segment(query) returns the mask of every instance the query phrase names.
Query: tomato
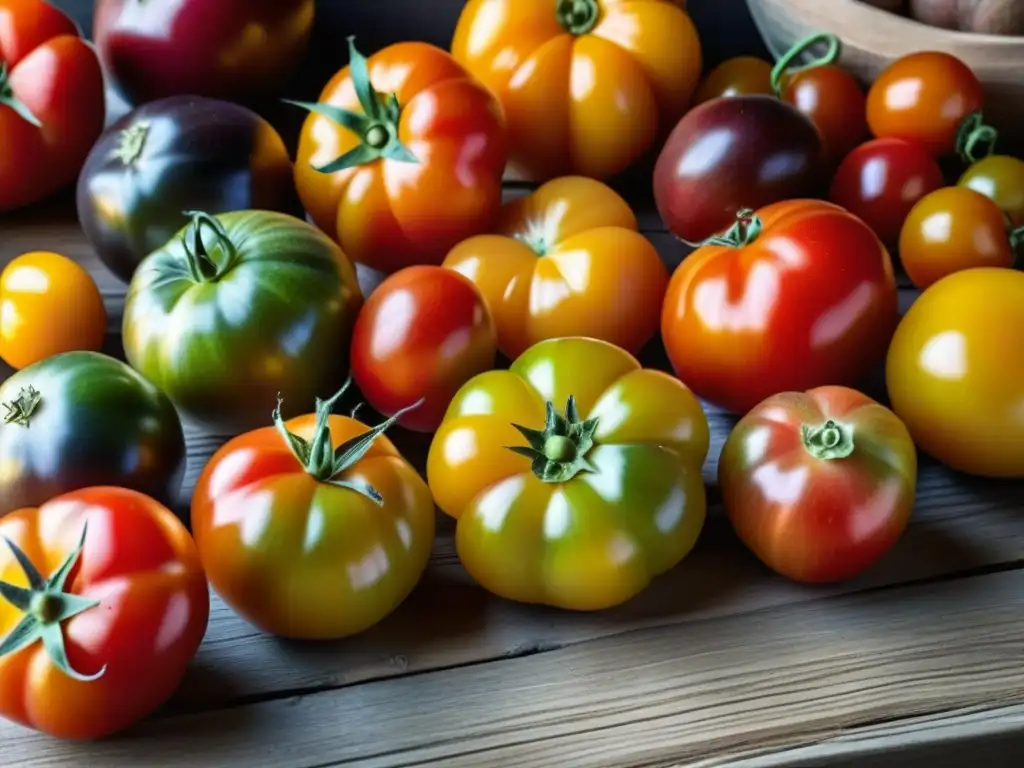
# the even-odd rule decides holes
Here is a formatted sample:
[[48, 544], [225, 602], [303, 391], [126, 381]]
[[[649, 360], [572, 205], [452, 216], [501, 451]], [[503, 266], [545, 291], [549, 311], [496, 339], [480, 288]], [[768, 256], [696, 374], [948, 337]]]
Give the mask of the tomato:
[[181, 413], [215, 431], [236, 433], [263, 423], [279, 396], [312, 398], [334, 389], [345, 376], [352, 329], [363, 301], [354, 268], [337, 246], [315, 227], [285, 214], [263, 211], [243, 211], [212, 216], [193, 212], [191, 224], [139, 266], [129, 287], [124, 306], [123, 341], [128, 362], [168, 394]]
[[94, 485], [111, 485], [133, 489], [170, 504], [179, 492], [185, 467], [185, 444], [181, 422], [170, 400], [152, 384], [119, 360], [95, 352], [73, 351], [47, 358], [18, 372], [0, 384], [0, 507], [0, 516], [23, 507], [37, 506], [58, 495]]
[[772, 64], [759, 58], [751, 56], [739, 56], [724, 61], [711, 70], [698, 87], [693, 99], [694, 106], [715, 98], [742, 95], [759, 94], [774, 95], [771, 80]]
[[1013, 227], [1024, 227], [1024, 160], [1006, 155], [990, 155], [972, 163], [958, 181], [958, 185], [970, 188], [992, 199], [1008, 216]]
[[98, 351], [102, 346], [106, 329], [107, 315], [100, 292], [89, 274], [74, 261], [53, 252], [31, 252], [19, 256], [10, 262], [0, 275], [0, 357], [15, 369], [23, 368], [45, 358], [64, 352], [79, 350]]
[[910, 212], [902, 229], [899, 245], [899, 255], [904, 269], [915, 286], [923, 289], [955, 271], [983, 266], [1010, 267], [1014, 260], [1016, 247], [1024, 237], [1024, 232], [1008, 232], [1005, 213], [992, 200], [966, 187], [956, 186], [939, 189], [922, 198]]
[[692, 244], [698, 243], [728, 228], [740, 210], [787, 199], [811, 196], [817, 189], [821, 167], [821, 139], [813, 124], [792, 106], [772, 97], [752, 95], [712, 100], [692, 110], [679, 122], [661, 151], [654, 170], [653, 187], [656, 205], [668, 229], [678, 237]]
[[933, 157], [919, 144], [897, 139], [875, 139], [860, 145], [845, 157], [836, 171], [829, 193], [829, 200], [843, 207], [866, 222], [889, 248], [896, 246], [904, 222], [911, 209], [921, 198], [943, 186], [944, 182], [942, 171]]
[[349, 40], [350, 65], [339, 71], [326, 85], [317, 104], [290, 102], [311, 111], [303, 126], [295, 166], [295, 180], [301, 201], [318, 227], [335, 239], [352, 259], [386, 273], [414, 264], [440, 264], [448, 250], [463, 239], [485, 231], [500, 207], [507, 145], [501, 107], [496, 99], [445, 51], [424, 43], [400, 43], [385, 48], [366, 60]]
[[487, 372], [471, 380], [457, 393], [428, 451], [427, 478], [436, 503], [456, 521], [456, 547], [462, 563], [475, 580], [492, 593], [511, 600], [577, 610], [597, 610], [620, 604], [642, 591], [654, 577], [675, 566], [693, 547], [705, 521], [706, 501], [701, 471], [709, 446], [708, 424], [698, 401], [682, 383], [663, 372], [643, 368], [630, 354], [604, 341], [577, 337], [543, 341], [529, 349], [506, 370]]
[[683, 261], [672, 277], [663, 307], [662, 335], [673, 370], [698, 396], [740, 415], [777, 392], [803, 390], [827, 384], [855, 384], [884, 358], [886, 346], [897, 321], [897, 293], [892, 263], [886, 249], [862, 221], [837, 206], [817, 200], [796, 200], [771, 205], [754, 213], [747, 211], [727, 235], [698, 249]]
[[494, 367], [497, 350], [495, 327], [485, 299], [475, 284], [459, 273], [436, 266], [419, 266], [403, 269], [386, 279], [373, 291], [358, 317], [353, 334], [351, 353], [351, 373], [367, 402], [385, 416], [392, 416], [401, 409], [422, 400], [418, 407], [400, 417], [398, 423], [409, 429], [429, 432], [437, 428], [453, 395], [469, 378]]
[[102, 72], [95, 51], [81, 38], [73, 21], [54, 6], [42, 0], [0, 0], [0, 178], [0, 211], [13, 210], [42, 200], [75, 180], [90, 149], [103, 128], [105, 117], [105, 98]]
[[981, 109], [983, 100], [982, 87], [977, 77], [969, 67], [953, 55], [938, 51], [921, 51], [895, 60], [879, 73], [868, 91], [866, 107], [867, 122], [875, 137], [902, 139], [920, 144], [935, 156], [952, 154], [957, 148], [959, 132], [964, 121]]
[[500, 98], [508, 123], [512, 174], [526, 180], [543, 181], [570, 173], [602, 179], [629, 169], [683, 115], [696, 88], [702, 68], [702, 51], [696, 28], [678, 0], [645, 0], [636, 3], [617, 0], [468, 0], [459, 18], [451, 48], [454, 56]]
[[317, 401], [316, 413], [284, 422], [278, 408], [273, 425], [241, 435], [224, 445], [203, 469], [192, 499], [191, 518], [196, 544], [212, 587], [232, 609], [264, 632], [283, 637], [306, 639], [335, 639], [363, 631], [388, 615], [414, 588], [427, 564], [434, 539], [435, 511], [427, 484], [383, 434], [394, 418], [371, 429], [355, 419], [330, 413], [345, 388], [328, 401]]
[[907, 526], [914, 505], [917, 470], [916, 448], [905, 425], [890, 410], [855, 390], [837, 386], [825, 386], [805, 392], [787, 392], [771, 396], [743, 417], [728, 436], [719, 461], [718, 475], [724, 509], [740, 540], [768, 567], [787, 578], [808, 583], [836, 582], [860, 575], [894, 545]]
[[192, 539], [180, 521], [166, 508], [139, 492], [113, 487], [92, 487], [55, 498], [37, 508], [24, 508], [0, 519], [0, 535], [7, 544], [0, 549], [0, 575], [4, 588], [0, 608], [0, 716], [56, 737], [82, 740], [99, 738], [125, 729], [155, 711], [178, 687], [206, 632], [210, 607], [207, 583]]
[[635, 354], [656, 334], [669, 274], [651, 242], [637, 231], [637, 220], [626, 201], [603, 183], [581, 177], [567, 177], [551, 181], [505, 206], [493, 235], [482, 235], [463, 242], [450, 252], [443, 265], [472, 279], [484, 294], [497, 326], [499, 349], [512, 360], [538, 341], [565, 336], [585, 336], [607, 340]]
[[935, 283], [921, 294], [903, 317], [889, 348], [886, 370], [888, 390], [893, 409], [903, 419], [919, 448], [953, 469], [983, 477], [1024, 478], [1024, 351], [1019, 342], [1019, 330], [1024, 320], [1024, 273], [1004, 268], [984, 267], [956, 272]]

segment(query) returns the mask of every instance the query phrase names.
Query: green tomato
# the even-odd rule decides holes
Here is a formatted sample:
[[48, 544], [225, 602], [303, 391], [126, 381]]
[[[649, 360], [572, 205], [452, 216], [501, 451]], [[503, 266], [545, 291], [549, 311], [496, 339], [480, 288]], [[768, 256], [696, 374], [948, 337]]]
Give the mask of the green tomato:
[[123, 339], [128, 362], [169, 395], [181, 414], [213, 430], [237, 433], [264, 425], [281, 397], [286, 408], [298, 408], [336, 391], [346, 374], [352, 329], [363, 299], [352, 264], [332, 241], [311, 225], [285, 214], [263, 211], [242, 211], [213, 216], [193, 212], [190, 224], [142, 262], [129, 285], [124, 312]]

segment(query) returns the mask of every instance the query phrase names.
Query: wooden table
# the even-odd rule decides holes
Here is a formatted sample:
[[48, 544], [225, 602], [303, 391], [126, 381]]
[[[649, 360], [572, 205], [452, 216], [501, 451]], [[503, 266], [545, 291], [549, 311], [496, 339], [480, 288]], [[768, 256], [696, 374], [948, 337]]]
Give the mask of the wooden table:
[[[631, 603], [604, 613], [578, 614], [512, 604], [490, 596], [472, 583], [455, 556], [451, 523], [442, 517], [430, 569], [416, 591], [391, 617], [366, 634], [342, 642], [311, 644], [281, 641], [259, 634], [214, 597], [208, 634], [181, 689], [162, 713], [122, 736], [98, 744], [62, 744], [7, 723], [0, 725], [0, 766], [192, 766], [292, 768], [423, 765], [514, 768], [518, 766], [739, 766], [743, 768], [843, 766], [895, 767], [1021, 766], [1024, 737], [1024, 484], [986, 482], [960, 477], [924, 459], [914, 521], [896, 549], [866, 575], [850, 584], [821, 588], [802, 587], [773, 576], [741, 548], [715, 504], [697, 549], [681, 564]], [[108, 275], [85, 243], [65, 202], [0, 219], [0, 265], [29, 249], [53, 249], [71, 255], [89, 268], [101, 287], [111, 313], [110, 351], [116, 353], [124, 287]], [[197, 473], [223, 438], [191, 430], [182, 512]], [[684, 254], [650, 209], [639, 212], [644, 228], [671, 266]], [[732, 421], [709, 406], [713, 440], [705, 475], [714, 500], [717, 456]], [[396, 432], [395, 441], [422, 464], [427, 442]], [[371, 290], [376, 279], [363, 273], [364, 288]], [[915, 296], [904, 287], [903, 306]]]

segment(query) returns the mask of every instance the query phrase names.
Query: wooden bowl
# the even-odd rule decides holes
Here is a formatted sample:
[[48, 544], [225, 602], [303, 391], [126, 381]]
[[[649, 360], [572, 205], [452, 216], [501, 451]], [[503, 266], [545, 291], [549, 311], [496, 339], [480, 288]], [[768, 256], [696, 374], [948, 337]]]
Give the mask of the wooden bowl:
[[751, 14], [770, 52], [778, 59], [796, 42], [811, 34], [825, 32], [836, 34], [843, 42], [841, 64], [868, 83], [892, 61], [906, 54], [927, 50], [948, 52], [960, 58], [975, 72], [984, 87], [986, 100], [984, 115], [985, 121], [1000, 130], [1011, 144], [1024, 144], [1024, 37], [1001, 36], [969, 33], [938, 28], [882, 10], [855, 0], [746, 0]]

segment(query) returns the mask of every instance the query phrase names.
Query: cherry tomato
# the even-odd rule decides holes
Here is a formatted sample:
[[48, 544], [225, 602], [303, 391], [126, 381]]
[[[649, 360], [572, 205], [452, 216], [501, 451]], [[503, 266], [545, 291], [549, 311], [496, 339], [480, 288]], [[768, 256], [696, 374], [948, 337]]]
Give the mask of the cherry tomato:
[[495, 233], [465, 240], [450, 253], [443, 265], [470, 278], [482, 291], [496, 323], [499, 349], [512, 360], [538, 341], [565, 336], [585, 336], [603, 339], [636, 354], [657, 333], [662, 300], [668, 281], [667, 270], [652, 243], [637, 231], [637, 220], [628, 204], [604, 183], [581, 177], [567, 177], [546, 183], [535, 192], [506, 204]]
[[825, 386], [805, 392], [786, 392], [766, 399], [740, 420], [726, 440], [717, 469], [724, 509], [739, 538], [768, 567], [787, 578], [808, 583], [834, 582], [858, 576], [893, 546], [907, 526], [914, 505], [917, 473], [917, 450], [906, 427], [894, 413], [856, 390], [835, 386]]
[[352, 374], [364, 397], [377, 411], [387, 416], [422, 400], [418, 407], [400, 417], [399, 423], [410, 430], [433, 431], [439, 425], [450, 400], [461, 385], [477, 374], [493, 368], [497, 351], [497, 338], [494, 324], [484, 296], [472, 281], [455, 271], [433, 266], [408, 267], [390, 276], [374, 290], [358, 316], [352, 338], [351, 355]]
[[916, 287], [923, 289], [955, 271], [983, 266], [1008, 267], [1014, 263], [1016, 243], [1022, 234], [1008, 233], [1006, 216], [996, 203], [983, 195], [965, 187], [956, 186], [939, 189], [922, 198], [909, 213], [900, 234], [899, 255], [904, 269]]
[[434, 539], [435, 509], [426, 483], [383, 434], [393, 419], [371, 429], [353, 418], [330, 414], [344, 389], [328, 401], [318, 402], [316, 413], [283, 422], [279, 409], [274, 415], [275, 425], [248, 432], [228, 442], [210, 459], [197, 483], [190, 510], [195, 542], [213, 588], [232, 609], [265, 633], [300, 639], [335, 639], [361, 632], [387, 616], [415, 587], [427, 564]]
[[724, 61], [711, 70], [701, 83], [696, 92], [693, 101], [694, 106], [714, 98], [753, 94], [774, 95], [771, 79], [772, 64], [759, 58], [750, 56], [739, 56]]
[[970, 188], [992, 199], [1009, 217], [1011, 224], [1014, 228], [1024, 226], [1024, 160], [1005, 155], [990, 155], [971, 164], [958, 181], [958, 185]]
[[895, 138], [919, 143], [935, 156], [952, 154], [956, 150], [960, 129], [967, 118], [981, 109], [983, 101], [982, 87], [977, 77], [969, 67], [953, 55], [938, 51], [923, 51], [908, 55], [894, 61], [879, 74], [868, 91], [866, 108], [867, 122], [874, 136], [881, 138]]
[[6, 638], [0, 644], [0, 716], [56, 737], [81, 740], [99, 738], [122, 730], [151, 714], [175, 692], [206, 631], [210, 611], [208, 587], [194, 543], [182, 523], [166, 508], [139, 492], [113, 487], [93, 487], [57, 497], [41, 506], [16, 511], [0, 519], [0, 576], [6, 587], [0, 600], [0, 630]]
[[886, 346], [897, 321], [897, 294], [891, 259], [879, 240], [862, 221], [836, 206], [822, 201], [800, 200], [773, 204], [754, 213], [748, 212], [725, 237], [701, 247], [685, 259], [672, 277], [664, 303], [662, 334], [670, 362], [680, 379], [701, 397], [740, 415], [774, 393], [811, 388], [831, 383], [855, 384], [884, 358]]
[[895, 334], [888, 353], [886, 376], [892, 408], [904, 421], [919, 448], [955, 470], [987, 477], [1024, 478], [1024, 347], [1020, 343], [1020, 328], [1024, 326], [1024, 274], [1013, 269], [985, 267], [956, 272], [935, 283], [921, 294], [906, 313]]
[[65, 352], [81, 350], [100, 351], [106, 331], [107, 316], [102, 297], [92, 277], [75, 262], [59, 254], [48, 252], [30, 252], [13, 259], [0, 275], [0, 357], [13, 368], [20, 369], [46, 358]]
[[835, 173], [829, 193], [829, 199], [860, 218], [870, 226], [887, 247], [894, 248], [897, 244], [903, 224], [912, 207], [925, 195], [942, 187], [944, 183], [942, 171], [933, 157], [919, 144], [897, 139], [875, 139], [862, 144], [845, 157]]
[[506, 599], [576, 610], [596, 610], [618, 605], [642, 591], [654, 577], [677, 565], [693, 548], [706, 518], [706, 500], [701, 471], [709, 446], [708, 424], [700, 403], [682, 383], [661, 371], [643, 369], [633, 356], [605, 341], [576, 337], [543, 341], [529, 349], [506, 370], [487, 372], [471, 380], [456, 395], [429, 449], [427, 477], [437, 505], [457, 521], [456, 544], [461, 563], [481, 586]]

